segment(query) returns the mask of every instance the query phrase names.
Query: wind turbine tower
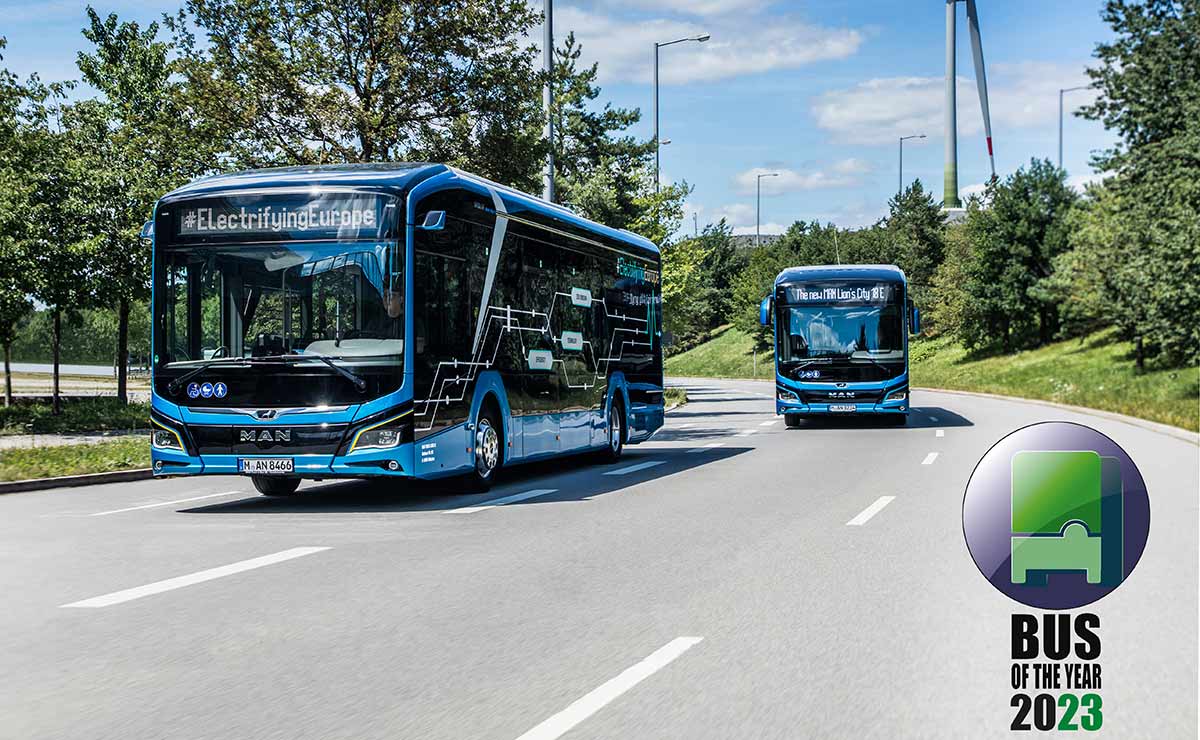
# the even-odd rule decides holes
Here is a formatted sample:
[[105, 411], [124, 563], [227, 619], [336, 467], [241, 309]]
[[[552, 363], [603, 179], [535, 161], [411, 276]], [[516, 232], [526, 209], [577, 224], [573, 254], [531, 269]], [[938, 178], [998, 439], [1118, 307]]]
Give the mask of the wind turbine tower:
[[[956, 37], [957, 5], [961, 0], [945, 0], [946, 16], [945, 135], [945, 163], [943, 208], [948, 209], [962, 209], [959, 197], [957, 155], [957, 116]], [[995, 173], [991, 127], [986, 78], [977, 10], [975, 0], [965, 0], [970, 40], [992, 178], [995, 179]]]

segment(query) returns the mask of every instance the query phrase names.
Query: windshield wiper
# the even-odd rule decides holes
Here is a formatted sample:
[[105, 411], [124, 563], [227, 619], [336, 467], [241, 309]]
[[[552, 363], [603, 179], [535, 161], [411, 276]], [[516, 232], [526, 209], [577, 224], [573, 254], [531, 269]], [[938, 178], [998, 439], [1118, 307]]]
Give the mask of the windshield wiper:
[[169, 393], [175, 395], [186, 382], [214, 365], [226, 364], [241, 365], [246, 364], [246, 358], [227, 358], [224, 357], [211, 359], [186, 373], [170, 381], [167, 388]]
[[362, 392], [366, 390], [367, 384], [364, 378], [336, 364], [333, 360], [339, 357], [313, 353], [305, 353], [299, 354], [281, 356], [291, 361], [294, 357], [296, 360], [315, 359], [320, 360], [344, 377], [349, 380], [355, 385], [356, 389]]

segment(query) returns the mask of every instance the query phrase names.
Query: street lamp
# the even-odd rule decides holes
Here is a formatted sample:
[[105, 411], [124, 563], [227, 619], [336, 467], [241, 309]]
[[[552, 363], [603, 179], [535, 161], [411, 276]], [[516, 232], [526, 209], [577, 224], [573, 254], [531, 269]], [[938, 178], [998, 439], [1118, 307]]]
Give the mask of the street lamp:
[[905, 140], [912, 139], [922, 139], [926, 138], [926, 134], [919, 134], [899, 137], [899, 177], [898, 198], [902, 196], [903, 192], [903, 186], [904, 182], [903, 175], [903, 144]]
[[760, 245], [761, 197], [761, 179], [765, 177], [776, 177], [780, 174], [776, 172], [770, 173], [760, 173], [756, 175], [756, 233], [755, 246], [757, 249]]
[[660, 157], [659, 152], [660, 147], [659, 136], [659, 48], [685, 42], [695, 42], [702, 43], [710, 40], [710, 34], [703, 33], [695, 36], [686, 37], [663, 43], [655, 42], [654, 47], [653, 92], [653, 138], [655, 145], [655, 192], [658, 193], [659, 189]]
[[1089, 86], [1077, 86], [1059, 90], [1059, 108], [1058, 131], [1058, 167], [1061, 171], [1063, 167], [1063, 128], [1064, 106], [1063, 98], [1065, 93], [1087, 89], [1089, 89]]
[[554, 126], [552, 110], [553, 102], [553, 0], [544, 0], [544, 27], [543, 54], [544, 72], [546, 77], [543, 93], [543, 103], [545, 119], [544, 134], [548, 146], [545, 168], [543, 198], [552, 203], [555, 199]]

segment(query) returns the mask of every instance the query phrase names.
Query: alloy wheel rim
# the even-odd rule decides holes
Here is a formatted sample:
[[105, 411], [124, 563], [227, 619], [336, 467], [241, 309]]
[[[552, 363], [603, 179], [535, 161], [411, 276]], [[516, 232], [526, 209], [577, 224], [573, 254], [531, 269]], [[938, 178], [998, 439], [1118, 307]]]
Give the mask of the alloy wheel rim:
[[619, 415], [617, 411], [616, 407], [610, 408], [609, 421], [610, 448], [615, 452], [620, 449], [621, 437], [621, 431]]
[[480, 476], [485, 478], [489, 477], [498, 464], [499, 450], [499, 440], [498, 435], [488, 420], [484, 419], [479, 422], [476, 438], [477, 453], [476, 458], [476, 467]]

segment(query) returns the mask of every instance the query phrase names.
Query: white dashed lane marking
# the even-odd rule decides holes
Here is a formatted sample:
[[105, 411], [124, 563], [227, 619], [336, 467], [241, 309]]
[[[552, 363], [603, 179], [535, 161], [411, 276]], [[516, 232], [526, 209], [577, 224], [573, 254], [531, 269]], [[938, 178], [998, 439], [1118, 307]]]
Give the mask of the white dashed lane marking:
[[893, 496], [881, 496], [873, 503], [848, 522], [846, 526], [862, 526], [896, 498]]
[[660, 460], [649, 460], [647, 461], [604, 473], [604, 475], [624, 475], [632, 473], [662, 464], [666, 461]]
[[710, 443], [701, 447], [695, 448], [688, 450], [689, 454], [701, 453], [709, 451], [716, 448], [722, 447], [724, 443]]
[[942, 429], [938, 429], [937, 431], [936, 429], [936, 437], [944, 437], [946, 432]]
[[474, 513], [496, 507], [529, 499], [546, 495], [557, 492], [558, 489], [536, 489], [517, 494], [486, 501], [480, 504], [456, 509], [447, 510], [445, 513], [452, 514], [465, 514]]
[[251, 495], [241, 491], [229, 491], [227, 492], [217, 493], [198, 496], [162, 502], [152, 503], [128, 507], [115, 510], [104, 511], [91, 514], [89, 516], [104, 516], [108, 515], [171, 505], [212, 498], [237, 495]]
[[922, 465], [931, 465], [937, 458], [939, 454], [938, 452], [929, 452], [922, 462]]
[[764, 427], [771, 426], [778, 423], [779, 419], [771, 419], [773, 420], [768, 420], [761, 423], [760, 422], [760, 426]]

